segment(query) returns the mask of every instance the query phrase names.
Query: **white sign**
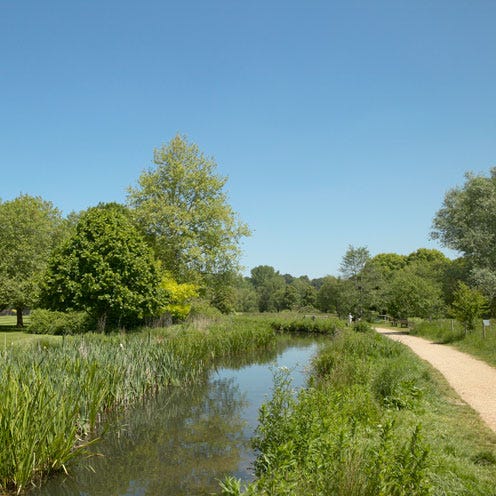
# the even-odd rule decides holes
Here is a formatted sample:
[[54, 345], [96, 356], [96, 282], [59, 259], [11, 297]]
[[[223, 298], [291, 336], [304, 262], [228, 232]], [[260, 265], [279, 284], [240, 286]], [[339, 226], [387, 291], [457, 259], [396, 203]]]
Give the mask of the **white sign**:
[[483, 323], [484, 327], [489, 327], [490, 325], [490, 320], [483, 320]]

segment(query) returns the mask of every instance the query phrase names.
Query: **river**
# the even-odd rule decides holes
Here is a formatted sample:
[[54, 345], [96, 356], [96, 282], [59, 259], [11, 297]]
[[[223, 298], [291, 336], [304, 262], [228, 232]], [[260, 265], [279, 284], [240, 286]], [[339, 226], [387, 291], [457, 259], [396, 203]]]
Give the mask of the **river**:
[[89, 449], [91, 456], [80, 460], [69, 467], [69, 475], [61, 474], [51, 479], [40, 489], [29, 492], [31, 496], [147, 496], [206, 495], [219, 491], [218, 480], [229, 474], [247, 481], [254, 479], [251, 468], [255, 456], [250, 443], [256, 429], [259, 407], [271, 395], [274, 367], [288, 367], [291, 371], [295, 388], [305, 385], [305, 370], [324, 338], [292, 337], [279, 337], [276, 351], [263, 352], [233, 360], [211, 372], [208, 381], [185, 390], [174, 389], [165, 392], [109, 419], [99, 441]]

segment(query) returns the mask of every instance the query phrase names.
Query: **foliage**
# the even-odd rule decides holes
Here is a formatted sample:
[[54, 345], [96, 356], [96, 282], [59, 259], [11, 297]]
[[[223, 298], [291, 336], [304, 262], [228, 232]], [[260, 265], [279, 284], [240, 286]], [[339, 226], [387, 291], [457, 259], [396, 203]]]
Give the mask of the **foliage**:
[[280, 298], [284, 296], [286, 282], [283, 276], [271, 266], [265, 265], [261, 265], [251, 269], [251, 281], [258, 295], [258, 310], [261, 312], [269, 312], [277, 310], [278, 305], [277, 304], [278, 296]]
[[437, 212], [433, 222], [432, 238], [441, 240], [443, 245], [463, 253], [478, 267], [486, 267], [496, 271], [496, 167], [491, 169], [489, 177], [467, 173], [465, 177], [465, 184], [461, 187], [451, 189], [445, 196], [441, 209]]
[[465, 178], [465, 184], [461, 187], [451, 189], [445, 196], [441, 209], [437, 212], [433, 222], [432, 238], [439, 239], [444, 246], [462, 252], [471, 273], [470, 281], [464, 278], [464, 282], [469, 282], [476, 285], [490, 300], [492, 309], [496, 309], [496, 167], [492, 167], [488, 176], [466, 173]]
[[459, 282], [457, 290], [455, 291], [452, 306], [455, 318], [463, 325], [465, 329], [471, 331], [475, 329], [477, 319], [480, 319], [487, 310], [487, 300], [481, 292], [468, 286], [464, 282]]
[[0, 307], [11, 306], [17, 310], [17, 322], [19, 327], [23, 327], [23, 310], [34, 305], [37, 301], [39, 289], [39, 279], [46, 266], [50, 253], [60, 239], [62, 228], [62, 221], [60, 212], [50, 203], [39, 197], [34, 197], [27, 195], [21, 195], [13, 200], [0, 203]]
[[102, 204], [87, 210], [80, 218], [74, 233], [51, 258], [44, 281], [42, 296], [44, 304], [55, 310], [78, 310], [88, 312], [97, 322], [99, 330], [104, 330], [108, 324], [112, 326], [126, 326], [135, 325], [146, 317], [156, 315], [164, 299], [159, 291], [159, 271], [152, 252], [132, 223], [126, 210], [122, 206], [115, 204]]
[[326, 313], [335, 312], [339, 306], [340, 284], [340, 280], [335, 277], [331, 276], [326, 276], [323, 280], [321, 285], [317, 292], [316, 301], [316, 307], [321, 311]]
[[345, 326], [344, 322], [338, 319], [334, 318], [320, 317], [322, 318], [312, 317], [305, 317], [307, 318], [291, 319], [284, 318], [272, 319], [271, 326], [275, 331], [290, 332], [303, 332], [333, 335]]
[[350, 245], [347, 250], [342, 260], [340, 267], [340, 271], [346, 279], [351, 279], [356, 280], [365, 267], [367, 262], [370, 258], [370, 253], [366, 247], [360, 247], [356, 248]]
[[361, 318], [369, 316], [370, 311], [375, 305], [377, 285], [376, 275], [373, 265], [370, 265], [370, 255], [367, 247], [360, 247], [356, 248], [350, 245], [343, 258], [340, 268], [345, 280], [341, 288], [341, 301], [337, 309], [339, 315], [343, 316], [350, 313], [354, 316]]
[[441, 296], [442, 294], [440, 285], [416, 274], [409, 266], [394, 274], [390, 283], [387, 288], [386, 301], [388, 312], [395, 317], [401, 318], [416, 317], [436, 317], [442, 314], [443, 304]]
[[167, 296], [167, 304], [163, 308], [161, 313], [164, 312], [168, 313], [175, 320], [184, 320], [189, 315], [191, 308], [191, 299], [192, 299], [198, 296], [199, 289], [197, 285], [190, 283], [177, 283], [170, 274], [165, 274], [162, 276], [161, 287]]
[[143, 172], [138, 181], [138, 187], [128, 189], [128, 203], [133, 208], [136, 220], [153, 244], [157, 255], [164, 267], [178, 282], [195, 281], [203, 274], [222, 273], [237, 269], [239, 254], [239, 240], [250, 233], [246, 225], [239, 221], [236, 214], [227, 202], [227, 197], [223, 190], [228, 178], [217, 175], [215, 161], [204, 156], [196, 145], [188, 143], [185, 137], [177, 135], [166, 145], [154, 151], [155, 168]]
[[235, 278], [234, 286], [235, 296], [235, 310], [239, 312], [254, 312], [258, 311], [258, 295], [249, 278], [245, 278], [240, 275]]
[[[258, 479], [244, 488], [232, 478], [224, 482], [222, 495], [273, 496], [296, 494], [350, 496], [395, 496], [445, 494], [452, 496], [492, 494], [496, 472], [491, 461], [494, 457], [494, 447], [485, 432], [471, 439], [469, 434], [475, 415], [460, 423], [460, 406], [454, 406], [451, 398], [446, 397], [434, 380], [428, 368], [405, 348], [374, 333], [357, 333], [347, 330], [338, 335], [319, 354], [315, 361], [313, 377], [305, 390], [295, 391], [284, 368], [275, 371], [275, 382], [272, 397], [260, 410], [260, 422], [254, 444], [259, 454], [255, 466]], [[477, 467], [473, 460], [482, 460]]]
[[94, 329], [95, 322], [84, 312], [60, 312], [43, 309], [36, 309], [31, 312], [29, 325], [27, 329], [29, 333], [38, 334], [66, 335], [71, 334], [80, 334]]

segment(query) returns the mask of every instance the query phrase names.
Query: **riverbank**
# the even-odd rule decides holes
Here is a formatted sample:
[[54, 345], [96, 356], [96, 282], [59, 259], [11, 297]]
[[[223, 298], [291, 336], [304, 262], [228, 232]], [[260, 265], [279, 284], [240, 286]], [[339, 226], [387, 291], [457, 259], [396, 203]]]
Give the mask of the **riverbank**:
[[284, 373], [277, 375], [273, 398], [260, 411], [260, 425], [254, 445], [260, 452], [256, 465], [258, 480], [244, 487], [240, 481], [230, 478], [223, 482], [223, 495], [285, 495], [289, 494], [353, 496], [379, 496], [384, 494], [401, 496], [454, 495], [490, 496], [496, 494], [496, 436], [481, 421], [473, 410], [461, 402], [441, 376], [406, 348], [371, 331], [362, 333], [346, 330], [330, 342], [315, 360], [309, 387], [294, 397]]
[[76, 457], [84, 454], [89, 442], [94, 442], [92, 435], [98, 425], [108, 412], [135, 404], [138, 400], [151, 397], [166, 388], [184, 388], [194, 384], [219, 360], [256, 349], [270, 348], [275, 342], [275, 335], [269, 321], [262, 319], [248, 319], [240, 317], [198, 322], [164, 329], [146, 329], [136, 333], [108, 335], [88, 334], [55, 339], [41, 339], [30, 345], [26, 344], [5, 347], [1, 350], [0, 373], [2, 379], [0, 385], [0, 494], [22, 493], [27, 487], [41, 483], [50, 473], [67, 469], [67, 464]]

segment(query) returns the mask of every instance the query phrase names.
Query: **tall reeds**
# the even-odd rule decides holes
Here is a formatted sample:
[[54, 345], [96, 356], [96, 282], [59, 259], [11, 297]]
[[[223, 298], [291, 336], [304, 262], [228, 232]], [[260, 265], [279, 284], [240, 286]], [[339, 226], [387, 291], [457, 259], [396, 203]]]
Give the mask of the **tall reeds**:
[[266, 324], [227, 319], [201, 331], [187, 326], [171, 329], [151, 329], [132, 334], [68, 336], [55, 343], [37, 344], [31, 347], [9, 347], [0, 354], [0, 493], [20, 493], [30, 485], [38, 483], [52, 471], [64, 469], [70, 460], [83, 452], [92, 432], [104, 414], [110, 410], [128, 405], [150, 396], [167, 387], [187, 386], [205, 377], [209, 369], [217, 360], [255, 349], [271, 347], [275, 342], [274, 333]]

